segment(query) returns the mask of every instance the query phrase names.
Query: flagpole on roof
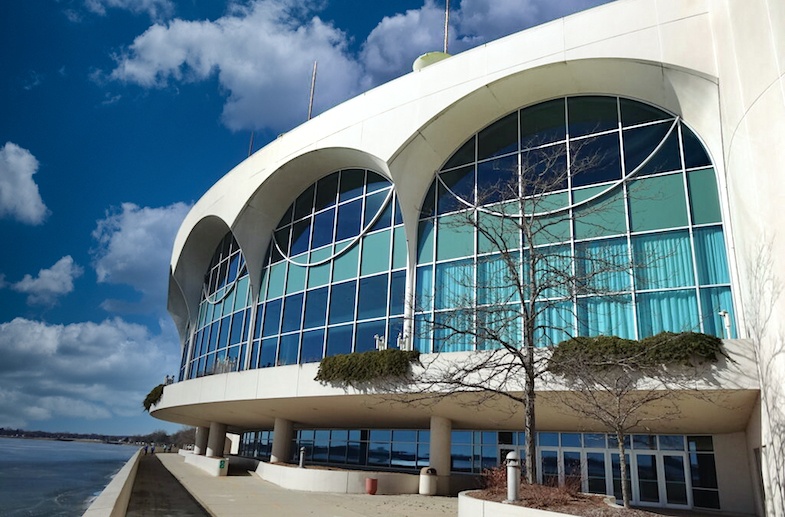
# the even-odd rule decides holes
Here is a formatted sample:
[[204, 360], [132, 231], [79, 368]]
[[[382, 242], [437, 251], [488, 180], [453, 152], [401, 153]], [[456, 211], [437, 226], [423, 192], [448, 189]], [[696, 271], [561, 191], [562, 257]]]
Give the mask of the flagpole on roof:
[[449, 0], [446, 0], [445, 14], [444, 29], [444, 43], [443, 47], [444, 49], [444, 53], [447, 54], [448, 52], [448, 43], [449, 21], [449, 4], [450, 4]]
[[310, 93], [307, 119], [310, 120], [312, 116], [313, 103], [314, 97], [316, 79], [317, 69], [317, 61], [315, 60], [313, 64], [312, 78], [311, 81]]

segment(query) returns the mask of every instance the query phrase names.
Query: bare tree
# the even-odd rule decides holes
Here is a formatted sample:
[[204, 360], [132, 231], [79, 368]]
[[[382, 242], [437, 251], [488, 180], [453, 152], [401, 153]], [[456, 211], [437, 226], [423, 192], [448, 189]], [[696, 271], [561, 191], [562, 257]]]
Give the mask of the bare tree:
[[622, 499], [625, 507], [630, 507], [625, 438], [632, 431], [643, 426], [648, 422], [672, 419], [679, 416], [677, 400], [686, 396], [700, 396], [692, 382], [699, 377], [696, 371], [707, 363], [716, 362], [723, 353], [720, 339], [713, 336], [691, 333], [677, 334], [663, 333], [638, 342], [614, 337], [574, 338], [557, 345], [548, 361], [548, 370], [565, 381], [565, 391], [556, 392], [557, 399], [567, 411], [594, 421], [615, 434], [619, 455]]
[[[467, 231], [476, 242], [479, 252], [474, 259], [458, 263], [438, 277], [433, 298], [421, 297], [415, 310], [417, 337], [432, 338], [435, 355], [427, 362], [416, 380], [424, 397], [471, 392], [480, 403], [488, 399], [504, 399], [524, 409], [525, 448], [526, 452], [525, 479], [529, 484], [537, 482], [535, 463], [536, 445], [535, 387], [546, 366], [542, 349], [577, 334], [578, 298], [589, 295], [614, 299], [622, 290], [629, 291], [632, 259], [626, 247], [622, 250], [595, 240], [592, 245], [575, 247], [570, 244], [570, 227], [577, 219], [598, 236], [619, 233], [603, 227], [612, 211], [624, 211], [613, 194], [601, 193], [579, 205], [571, 204], [565, 191], [571, 176], [573, 181], [603, 165], [604, 156], [571, 149], [573, 159], [569, 172], [565, 152], [544, 148], [522, 154], [522, 164], [516, 167], [494, 164], [468, 196], [455, 192], [461, 185], [438, 178], [443, 188], [457, 199], [455, 211], [439, 219], [440, 231], [452, 231], [459, 237]], [[437, 353], [456, 350], [474, 351], [461, 359], [439, 360]], [[621, 275], [622, 282], [608, 282], [615, 275]], [[437, 309], [431, 313], [426, 307], [435, 303]], [[623, 290], [613, 284], [626, 284]]]
[[775, 308], [782, 293], [783, 287], [782, 280], [774, 274], [775, 267], [771, 242], [764, 238], [747, 261], [747, 288], [744, 314], [747, 333], [753, 343], [761, 391], [761, 402], [766, 412], [769, 423], [769, 443], [764, 445], [770, 461], [768, 468], [769, 486], [778, 492], [779, 501], [785, 502], [785, 482], [780, 475], [785, 469], [785, 403], [785, 391], [779, 376], [783, 370], [785, 359], [785, 337], [772, 331], [771, 326]]

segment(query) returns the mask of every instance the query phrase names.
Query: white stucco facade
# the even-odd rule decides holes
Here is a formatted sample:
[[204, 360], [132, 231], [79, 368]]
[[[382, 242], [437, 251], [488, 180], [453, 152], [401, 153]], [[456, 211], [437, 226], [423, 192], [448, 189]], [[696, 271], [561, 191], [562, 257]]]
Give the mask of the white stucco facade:
[[[650, 103], [678, 116], [697, 134], [714, 162], [718, 184], [740, 340], [728, 346], [737, 365], [728, 364], [719, 389], [734, 399], [734, 411], [703, 408], [681, 422], [667, 422], [657, 432], [713, 432], [721, 481], [730, 489], [721, 490], [722, 510], [782, 516], [785, 475], [785, 298], [776, 289], [785, 276], [785, 238], [780, 230], [785, 193], [781, 167], [785, 157], [785, 3], [773, 0], [620, 0], [513, 35], [444, 60], [373, 89], [326, 112], [279, 137], [226, 174], [192, 208], [176, 237], [171, 264], [169, 309], [185, 342], [186, 329], [196, 321], [205, 272], [217, 245], [229, 230], [245, 253], [253, 296], [257, 298], [269, 235], [295, 197], [321, 177], [345, 167], [371, 168], [395, 185], [408, 243], [410, 297], [413, 282], [420, 205], [435, 173], [467, 137], [516, 109], [563, 96], [593, 94], [618, 96]], [[361, 425], [369, 419], [390, 427], [415, 426], [430, 428], [433, 417], [446, 419], [454, 427], [479, 428], [503, 417], [466, 415], [459, 405], [444, 404], [441, 414], [407, 408], [379, 411], [368, 401], [384, 395], [351, 392], [314, 382], [315, 363], [242, 371], [187, 380], [168, 386], [152, 415], [166, 420], [231, 432], [300, 424], [319, 427]], [[539, 422], [552, 429], [568, 429], [570, 424], [543, 408]], [[766, 502], [758, 487], [756, 455], [759, 459]], [[733, 484], [733, 469], [750, 483]]]

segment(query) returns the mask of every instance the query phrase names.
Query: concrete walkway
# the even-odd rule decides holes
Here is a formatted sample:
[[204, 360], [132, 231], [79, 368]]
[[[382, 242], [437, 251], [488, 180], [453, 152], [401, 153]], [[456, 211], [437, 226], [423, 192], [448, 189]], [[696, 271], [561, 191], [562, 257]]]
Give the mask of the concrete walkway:
[[209, 517], [210, 514], [206, 511], [162, 464], [159, 455], [140, 455], [137, 470], [126, 513], [126, 517], [148, 517], [152, 516], [181, 517]]
[[[332, 494], [286, 490], [263, 480], [254, 473], [216, 477], [211, 476], [191, 465], [185, 465], [183, 457], [177, 454], [156, 454], [157, 458], [213, 517], [236, 517], [245, 516], [268, 517], [304, 517], [308, 516], [331, 517], [454, 517], [458, 515], [458, 499], [453, 497], [409, 495], [362, 495]], [[168, 515], [149, 513], [145, 515]]]

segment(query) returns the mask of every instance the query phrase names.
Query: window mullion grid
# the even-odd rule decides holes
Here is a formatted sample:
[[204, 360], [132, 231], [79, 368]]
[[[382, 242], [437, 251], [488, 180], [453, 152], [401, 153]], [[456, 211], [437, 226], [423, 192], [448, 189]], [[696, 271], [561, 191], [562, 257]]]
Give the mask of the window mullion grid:
[[[630, 195], [630, 183], [634, 178], [622, 181], [624, 204], [626, 233], [625, 237], [627, 245], [627, 255], [628, 263], [627, 274], [629, 275], [628, 282], [628, 286], [631, 298], [630, 299], [632, 311], [633, 339], [641, 339], [640, 331], [638, 323], [637, 288], [635, 277], [635, 258], [632, 237], [632, 229], [630, 205], [632, 202]], [[620, 128], [620, 164], [622, 171], [622, 178], [626, 178], [627, 174], [625, 158], [624, 133]], [[621, 110], [619, 105], [619, 117], [621, 117]]]
[[[695, 241], [693, 215], [691, 209], [691, 196], [685, 164], [685, 158], [683, 154], [683, 139], [681, 123], [677, 123], [677, 129], [678, 133], [682, 180], [685, 194], [685, 208], [687, 212], [688, 224], [688, 231], [692, 264], [693, 266], [693, 280], [698, 312], [698, 321], [699, 325], [696, 331], [700, 332], [704, 332], [705, 325], [700, 293], [700, 282]], [[708, 317], [713, 317], [713, 313], [705, 316]]]

